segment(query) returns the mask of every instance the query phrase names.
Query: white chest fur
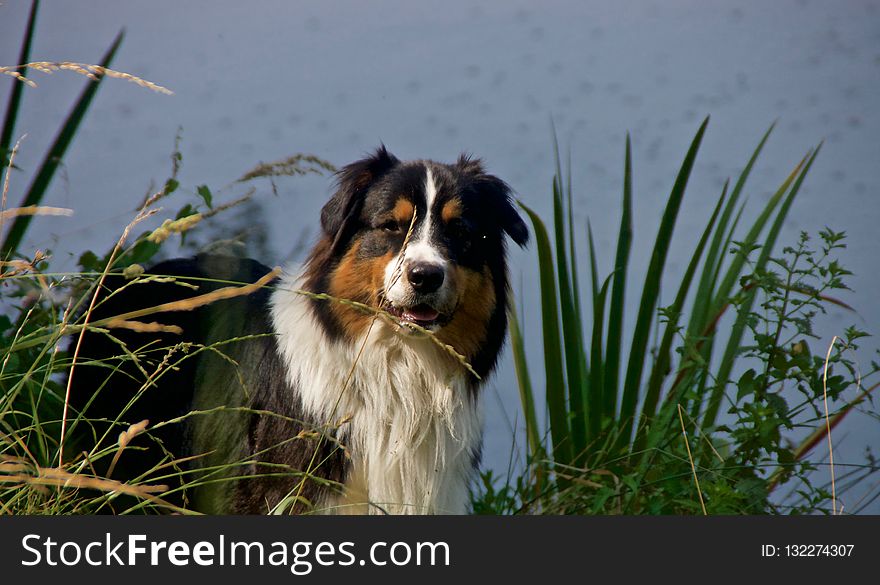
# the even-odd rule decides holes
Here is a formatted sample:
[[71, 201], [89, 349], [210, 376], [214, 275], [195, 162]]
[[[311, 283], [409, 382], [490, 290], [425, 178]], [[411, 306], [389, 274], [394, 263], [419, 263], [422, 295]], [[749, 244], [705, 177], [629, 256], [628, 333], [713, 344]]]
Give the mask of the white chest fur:
[[351, 344], [330, 341], [311, 313], [307, 297], [296, 292], [299, 282], [289, 277], [272, 296], [272, 317], [291, 386], [299, 389], [304, 410], [316, 420], [331, 424], [349, 416], [347, 446], [352, 458], [352, 473], [371, 504], [370, 512], [400, 514], [464, 514], [467, 510], [469, 481], [473, 471], [473, 457], [479, 447], [482, 424], [479, 401], [470, 396], [462, 368], [447, 358], [431, 340], [395, 333], [389, 325], [377, 319], [364, 338]]

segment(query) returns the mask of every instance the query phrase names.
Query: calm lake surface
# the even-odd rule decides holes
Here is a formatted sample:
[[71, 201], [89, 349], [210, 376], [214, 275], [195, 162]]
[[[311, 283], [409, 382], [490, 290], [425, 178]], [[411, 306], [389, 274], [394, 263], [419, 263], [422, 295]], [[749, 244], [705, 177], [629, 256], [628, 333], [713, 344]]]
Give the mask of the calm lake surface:
[[[333, 1], [63, 1], [43, 2], [31, 59], [95, 63], [123, 26], [127, 35], [113, 66], [173, 89], [174, 96], [164, 96], [116, 79], [105, 82], [44, 203], [76, 209], [73, 218], [37, 218], [25, 248], [51, 248], [60, 268], [72, 269], [83, 249], [105, 250], [114, 242], [149, 188], [167, 179], [175, 134], [182, 126], [182, 196], [173, 211], [202, 183], [213, 187], [218, 200], [230, 200], [246, 190], [232, 183], [254, 165], [306, 151], [342, 166], [383, 142], [399, 157], [451, 160], [464, 150], [483, 158], [490, 170], [511, 184], [521, 199], [549, 219], [552, 164], [551, 118], [565, 150], [570, 147], [582, 258], [587, 218], [591, 219], [604, 275], [610, 270], [619, 212], [625, 132], [632, 132], [635, 175], [633, 275], [645, 270], [660, 214], [686, 148], [704, 116], [712, 117], [685, 201], [670, 259], [669, 283], [675, 283], [726, 178], [739, 172], [767, 127], [776, 119], [778, 126], [749, 183], [746, 214], [752, 218], [809, 147], [826, 140], [780, 238], [780, 246], [794, 243], [801, 229], [815, 234], [825, 226], [847, 231], [849, 246], [840, 261], [855, 273], [844, 300], [858, 309], [858, 316], [834, 310], [820, 322], [821, 339], [810, 342], [813, 353], [824, 353], [831, 339], [850, 323], [879, 334], [880, 242], [880, 3], [864, 1], [619, 2], [519, 1], [425, 3]], [[253, 251], [267, 264], [296, 261], [315, 233], [319, 210], [331, 190], [329, 177], [310, 176], [257, 185], [259, 207], [228, 221], [257, 227]], [[35, 168], [84, 81], [70, 73], [32, 74], [40, 87], [28, 90], [17, 133], [27, 133], [16, 163], [27, 170]], [[521, 459], [521, 417], [513, 369], [507, 354], [486, 393], [486, 465], [501, 473]], [[512, 281], [525, 307], [524, 322], [533, 377], [541, 371], [535, 254], [533, 249], [512, 252]], [[835, 462], [862, 463], [866, 446], [880, 448], [880, 422], [874, 416], [856, 412], [835, 434]], [[0, 3], [0, 64], [14, 65], [30, 4], [22, 0]], [[868, 339], [858, 356], [865, 371], [880, 342]], [[22, 172], [12, 177], [11, 204], [28, 187]], [[639, 286], [630, 285], [628, 307], [638, 301]], [[12, 81], [0, 80], [3, 105]], [[854, 509], [862, 491], [843, 498]]]

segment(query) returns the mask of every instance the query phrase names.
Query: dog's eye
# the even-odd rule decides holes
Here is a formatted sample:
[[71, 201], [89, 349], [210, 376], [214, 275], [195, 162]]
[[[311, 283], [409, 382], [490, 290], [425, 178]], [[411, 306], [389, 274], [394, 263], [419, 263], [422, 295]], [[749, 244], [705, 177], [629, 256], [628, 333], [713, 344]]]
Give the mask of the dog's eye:
[[390, 233], [397, 233], [401, 231], [399, 223], [395, 220], [390, 220], [383, 223], [379, 226], [379, 229], [385, 232]]

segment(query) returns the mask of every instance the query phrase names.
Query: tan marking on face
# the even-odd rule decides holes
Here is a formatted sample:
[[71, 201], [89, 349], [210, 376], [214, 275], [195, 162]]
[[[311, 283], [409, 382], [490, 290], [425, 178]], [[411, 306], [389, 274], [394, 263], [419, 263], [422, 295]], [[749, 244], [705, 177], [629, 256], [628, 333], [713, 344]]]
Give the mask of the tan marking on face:
[[402, 197], [397, 200], [393, 209], [392, 214], [395, 220], [402, 225], [407, 225], [411, 222], [414, 211], [414, 206], [412, 202]]
[[[358, 302], [373, 307], [378, 307], [378, 292], [382, 287], [385, 266], [393, 259], [394, 255], [391, 251], [382, 256], [373, 258], [358, 258], [357, 255], [360, 245], [357, 241], [343, 258], [333, 272], [329, 285], [329, 294], [335, 297]], [[329, 301], [331, 305], [331, 310], [338, 320], [346, 337], [353, 340], [365, 333], [374, 315], [336, 301]]]
[[454, 198], [443, 205], [441, 212], [441, 217], [443, 222], [447, 223], [462, 216], [462, 207], [460, 199]]
[[451, 321], [437, 333], [437, 337], [443, 342], [452, 346], [459, 353], [469, 360], [474, 358], [486, 340], [489, 320], [496, 308], [496, 298], [494, 288], [494, 281], [487, 266], [481, 272], [458, 266], [449, 273], [455, 281], [449, 284], [458, 287], [460, 302]]

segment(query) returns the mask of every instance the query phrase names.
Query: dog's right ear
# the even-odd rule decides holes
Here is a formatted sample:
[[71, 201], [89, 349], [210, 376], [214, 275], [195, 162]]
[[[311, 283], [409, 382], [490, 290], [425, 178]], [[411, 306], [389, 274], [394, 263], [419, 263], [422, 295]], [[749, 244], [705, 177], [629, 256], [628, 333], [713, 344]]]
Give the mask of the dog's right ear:
[[343, 167], [337, 174], [337, 190], [321, 211], [321, 224], [324, 232], [333, 242], [332, 249], [334, 253], [341, 244], [348, 240], [360, 212], [366, 192], [373, 183], [399, 163], [397, 158], [381, 145], [372, 155]]

